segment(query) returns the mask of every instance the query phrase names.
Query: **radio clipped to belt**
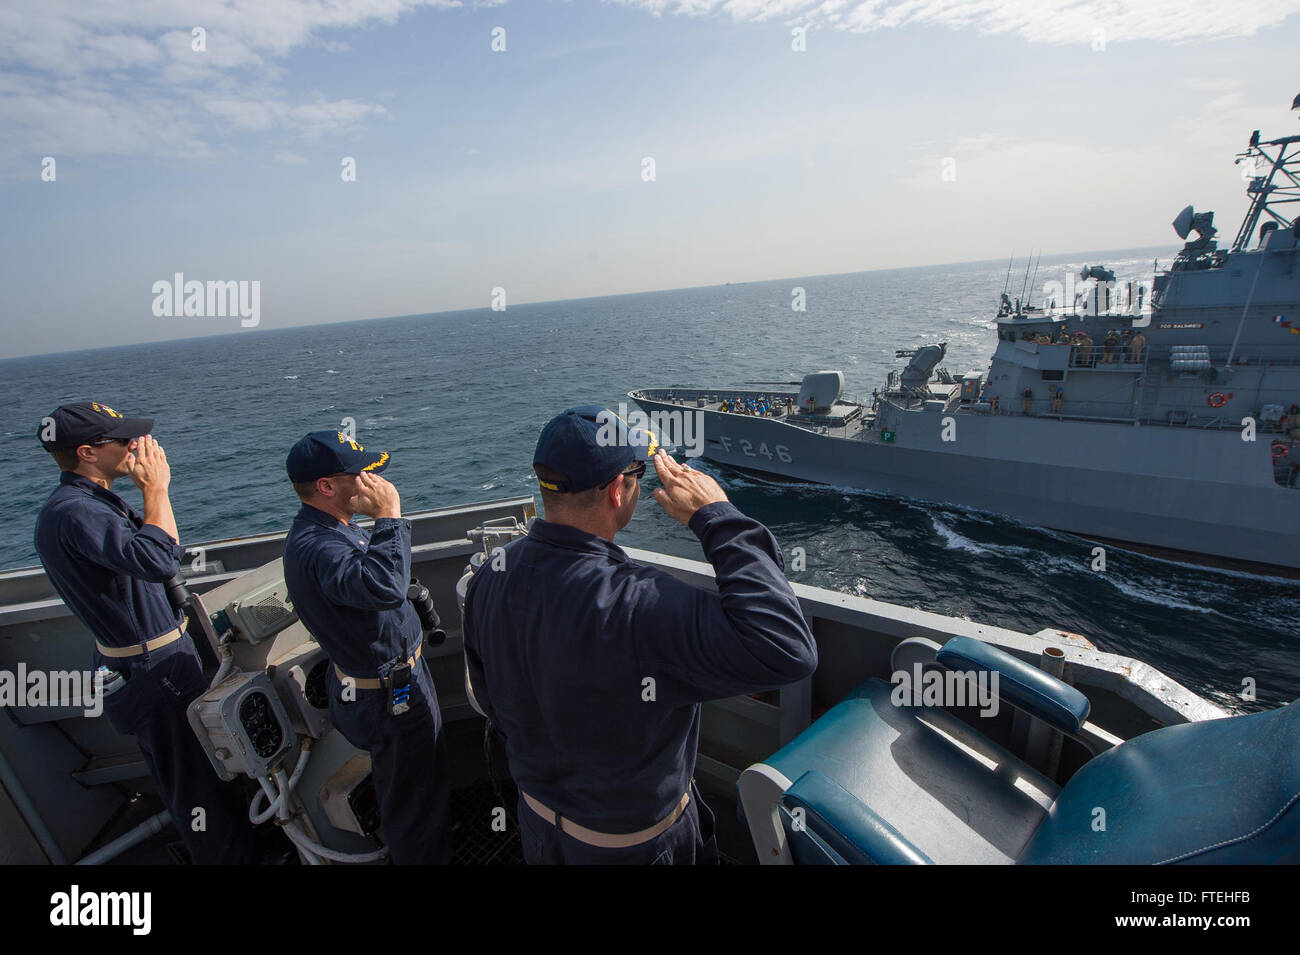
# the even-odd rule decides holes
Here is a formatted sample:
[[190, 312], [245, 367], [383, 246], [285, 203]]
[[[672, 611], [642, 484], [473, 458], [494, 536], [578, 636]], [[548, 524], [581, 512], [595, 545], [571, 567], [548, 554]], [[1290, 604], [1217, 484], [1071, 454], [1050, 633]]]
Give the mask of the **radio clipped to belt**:
[[410, 709], [411, 678], [413, 669], [412, 659], [391, 661], [380, 668], [380, 680], [389, 714], [395, 716], [405, 713]]
[[[411, 680], [415, 662], [419, 659], [421, 646], [410, 659], [394, 659], [380, 667], [378, 673], [381, 687], [384, 691], [387, 709], [390, 715], [397, 716], [410, 710]], [[422, 641], [436, 647], [445, 641], [446, 633], [440, 627], [440, 621], [428, 589], [413, 577], [407, 592], [407, 598], [414, 608], [422, 628]]]

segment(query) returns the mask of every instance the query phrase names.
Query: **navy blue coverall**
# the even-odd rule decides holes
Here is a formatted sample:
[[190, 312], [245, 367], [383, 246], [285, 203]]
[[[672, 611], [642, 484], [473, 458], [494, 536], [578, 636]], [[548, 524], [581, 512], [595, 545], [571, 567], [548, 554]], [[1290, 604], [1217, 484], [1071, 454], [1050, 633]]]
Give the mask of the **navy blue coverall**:
[[286, 583], [298, 615], [330, 657], [329, 686], [331, 717], [349, 743], [370, 753], [372, 778], [380, 806], [382, 829], [394, 864], [444, 864], [451, 858], [448, 818], [450, 787], [448, 759], [436, 692], [425, 659], [417, 660], [412, 671], [408, 712], [391, 716], [386, 690], [344, 687], [334, 667], [357, 680], [386, 677], [392, 664], [408, 661], [423, 643], [423, 625], [406, 595], [411, 574], [411, 523], [407, 519], [378, 518], [370, 532], [353, 523], [347, 523], [304, 503], [287, 536], [283, 561]]
[[[476, 699], [505, 737], [511, 773], [521, 789], [564, 818], [601, 833], [636, 833], [669, 816], [693, 780], [703, 701], [780, 687], [808, 677], [816, 667], [816, 644], [783, 571], [783, 558], [771, 532], [727, 501], [701, 507], [689, 521], [716, 573], [718, 593], [699, 589], [661, 570], [633, 563], [618, 545], [570, 526], [534, 520], [528, 535], [504, 547], [504, 569], [485, 563], [469, 583], [464, 616], [465, 653]], [[686, 813], [661, 836], [631, 848], [595, 848], [561, 832], [519, 800], [519, 816], [525, 856], [529, 863], [683, 863], [717, 861], [712, 814], [694, 790]]]
[[[184, 616], [170, 605], [163, 584], [178, 573], [183, 548], [158, 526], [147, 525], [118, 495], [73, 472], [63, 471], [59, 487], [50, 496], [36, 520], [35, 546], [51, 583], [67, 605], [101, 644], [111, 648], [143, 643], [179, 628]], [[126, 683], [104, 697], [104, 713], [117, 732], [134, 736], [182, 840], [196, 864], [251, 864], [258, 860], [253, 831], [247, 818], [248, 806], [237, 786], [220, 781], [188, 722], [186, 706], [208, 688], [199, 657], [188, 633], [169, 645], [128, 658], [105, 657], [96, 649], [94, 662], [120, 672]], [[200, 819], [205, 830], [193, 831]]]

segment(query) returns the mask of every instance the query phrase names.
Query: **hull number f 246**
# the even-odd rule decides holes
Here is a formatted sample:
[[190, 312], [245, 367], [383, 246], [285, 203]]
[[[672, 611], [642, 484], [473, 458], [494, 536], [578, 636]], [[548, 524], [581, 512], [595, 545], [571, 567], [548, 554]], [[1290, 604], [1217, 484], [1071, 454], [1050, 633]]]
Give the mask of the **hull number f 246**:
[[762, 456], [769, 460], [778, 459], [784, 463], [792, 463], [792, 457], [787, 446], [779, 444], [774, 445], [775, 455], [766, 443], [761, 443], [756, 451], [752, 442], [746, 439], [741, 439], [736, 443], [731, 437], [719, 436], [718, 440], [726, 452], [731, 453], [733, 449], [733, 442], [738, 444], [742, 453], [749, 457], [755, 457]]

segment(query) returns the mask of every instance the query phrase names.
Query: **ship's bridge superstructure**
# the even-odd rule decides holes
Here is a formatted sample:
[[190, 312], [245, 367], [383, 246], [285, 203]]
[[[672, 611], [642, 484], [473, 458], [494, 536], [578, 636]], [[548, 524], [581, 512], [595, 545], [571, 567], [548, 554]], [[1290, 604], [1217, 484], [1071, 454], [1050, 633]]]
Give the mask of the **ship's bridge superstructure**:
[[[1300, 135], [1262, 142], [1257, 130], [1238, 161], [1259, 172], [1246, 185], [1252, 203], [1230, 249], [1218, 249], [1212, 213], [1184, 207], [1172, 224], [1186, 244], [1166, 270], [1157, 272], [1150, 287], [1116, 286], [1114, 273], [1103, 266], [1084, 266], [1072, 303], [1048, 300], [1044, 309], [1011, 304], [1005, 295], [996, 320], [998, 343], [979, 398], [961, 403], [975, 413], [1020, 414], [1186, 428], [1241, 429], [1249, 418], [1260, 432], [1282, 436], [1272, 455], [1280, 461], [1293, 457], [1289, 432], [1300, 424], [1300, 226], [1294, 213], [1300, 201]], [[1284, 476], [1294, 483], [1294, 466]]]

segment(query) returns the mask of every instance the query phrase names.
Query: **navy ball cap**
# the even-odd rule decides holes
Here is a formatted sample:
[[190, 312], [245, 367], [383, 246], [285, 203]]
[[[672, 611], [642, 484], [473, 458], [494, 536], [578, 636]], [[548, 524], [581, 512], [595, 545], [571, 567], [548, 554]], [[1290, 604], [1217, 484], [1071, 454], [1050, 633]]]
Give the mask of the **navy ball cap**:
[[342, 431], [323, 430], [309, 433], [293, 445], [286, 459], [286, 470], [292, 483], [307, 482], [341, 473], [358, 474], [362, 472], [378, 473], [386, 468], [391, 460], [388, 452], [366, 451], [363, 446]]
[[563, 480], [554, 483], [538, 479], [543, 489], [561, 493], [577, 493], [607, 483], [635, 461], [649, 461], [658, 449], [657, 437], [648, 429], [631, 427], [615, 413], [600, 405], [586, 405], [570, 408], [550, 420], [543, 429], [536, 447], [533, 462], [563, 476]]
[[130, 418], [99, 402], [79, 402], [60, 406], [43, 420], [37, 430], [38, 439], [46, 450], [68, 450], [105, 438], [131, 439], [140, 437], [150, 433], [155, 423], [153, 418]]

